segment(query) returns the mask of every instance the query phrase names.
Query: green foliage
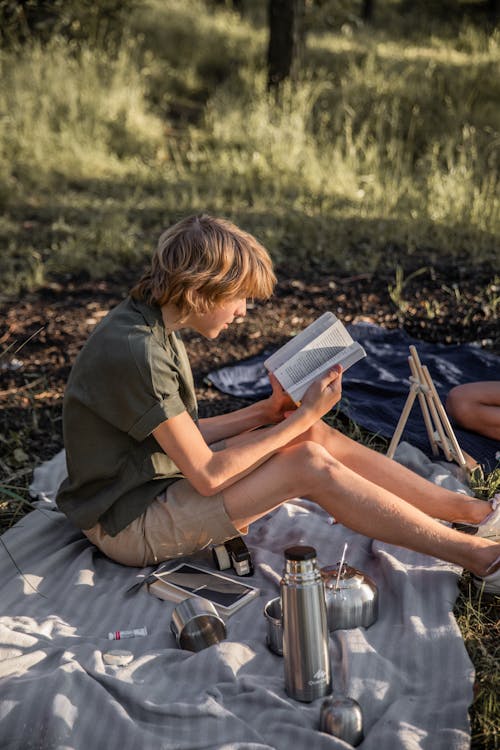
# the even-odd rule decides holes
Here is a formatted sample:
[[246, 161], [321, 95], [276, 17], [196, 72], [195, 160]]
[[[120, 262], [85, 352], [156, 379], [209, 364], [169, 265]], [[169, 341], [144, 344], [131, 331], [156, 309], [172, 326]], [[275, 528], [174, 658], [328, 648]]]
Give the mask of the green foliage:
[[129, 46], [123, 46], [111, 60], [107, 52], [84, 47], [76, 53], [59, 38], [46, 45], [33, 44], [18, 57], [2, 52], [0, 59], [3, 86], [0, 95], [2, 118], [0, 122], [0, 146], [2, 155], [10, 170], [4, 177], [22, 186], [26, 184], [43, 190], [51, 178], [60, 176], [66, 179], [104, 175], [110, 171], [124, 175], [130, 167], [139, 172], [143, 161], [154, 155], [161, 140], [161, 123], [147, 112], [143, 80], [133, 61], [133, 52]]
[[114, 271], [122, 271], [128, 268], [131, 263], [137, 265], [142, 258], [138, 230], [128, 219], [125, 213], [114, 210], [109, 210], [94, 217], [94, 221], [88, 228], [82, 228], [77, 234], [64, 221], [54, 224], [53, 228], [61, 238], [51, 246], [51, 256], [47, 261], [47, 269], [58, 274], [77, 275], [84, 271], [92, 278], [101, 278], [112, 275]]
[[339, 272], [395, 272], [388, 246], [401, 248], [398, 262], [405, 276], [438, 256], [451, 258], [473, 252], [476, 261], [497, 259], [500, 224], [499, 157], [500, 33], [456, 14], [450, 23], [423, 11], [424, 4], [412, 11], [391, 0], [378, 4], [374, 24], [368, 28], [359, 21], [360, 4], [326, 2], [309, 4], [307, 48], [301, 80], [274, 99], [266, 90], [265, 51], [265, 3], [243, 3], [241, 16], [230, 4], [157, 0], [124, 4], [123, 18], [111, 21], [122, 6], [110, 0], [99, 3], [0, 3], [2, 11], [21, 7], [68, 20], [74, 13], [95, 14], [95, 28], [121, 28], [120, 42], [111, 43], [80, 19], [81, 34], [53, 24], [45, 36], [41, 29], [24, 37], [22, 51], [14, 44], [0, 52], [0, 207], [5, 211], [0, 223], [0, 283], [4, 291], [32, 288], [60, 275], [112, 273], [128, 264], [140, 264], [163, 224], [193, 211], [210, 210], [237, 220], [267, 243], [275, 258], [298, 268], [309, 262]]
[[471, 486], [476, 497], [480, 497], [486, 500], [490, 499], [500, 492], [500, 465], [488, 474], [486, 476], [480, 467], [474, 469], [471, 475]]
[[89, 41], [94, 44], [104, 44], [109, 45], [121, 41], [130, 14], [138, 5], [138, 0], [101, 0], [97, 3], [93, 0], [0, 0], [0, 38], [4, 44], [12, 46], [34, 41], [47, 42], [55, 36], [60, 35], [69, 40], [82, 41]]
[[264, 35], [239, 16], [228, 9], [210, 9], [200, 0], [193, 0], [189, 3], [180, 3], [175, 0], [151, 0], [133, 16], [134, 32], [140, 43], [144, 54], [144, 73], [148, 79], [150, 99], [162, 114], [168, 113], [176, 120], [191, 122], [200, 116], [202, 106], [213, 91], [222, 82], [238, 75], [238, 71], [248, 66], [257, 67], [263, 53]]

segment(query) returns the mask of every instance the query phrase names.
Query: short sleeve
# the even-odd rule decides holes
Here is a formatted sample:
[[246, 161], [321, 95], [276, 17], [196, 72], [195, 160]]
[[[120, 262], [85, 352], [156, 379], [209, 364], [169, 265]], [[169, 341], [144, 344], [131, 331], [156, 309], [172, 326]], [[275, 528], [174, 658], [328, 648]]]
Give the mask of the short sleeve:
[[105, 353], [101, 350], [98, 362], [92, 362], [92, 356], [85, 362], [87, 406], [112, 426], [129, 435], [137, 441], [142, 441], [164, 421], [185, 411], [186, 407], [179, 392], [179, 374], [175, 360], [175, 354], [168, 345], [162, 346], [152, 332], [142, 327], [130, 330], [117, 347], [112, 341], [109, 350]]
[[180, 395], [179, 375], [175, 363], [175, 356], [173, 352], [161, 346], [153, 336], [149, 336], [146, 340], [137, 339], [137, 335], [130, 335], [129, 340], [130, 350], [139, 374], [142, 387], [141, 394], [134, 397], [138, 399], [137, 408], [133, 411], [140, 416], [127, 432], [135, 439], [141, 441], [165, 420], [175, 416], [186, 410]]

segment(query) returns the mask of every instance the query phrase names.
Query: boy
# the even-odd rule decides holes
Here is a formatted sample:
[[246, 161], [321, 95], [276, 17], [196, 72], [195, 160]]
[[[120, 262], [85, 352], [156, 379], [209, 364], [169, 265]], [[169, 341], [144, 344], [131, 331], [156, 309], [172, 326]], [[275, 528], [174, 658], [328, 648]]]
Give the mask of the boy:
[[[275, 283], [270, 257], [256, 239], [226, 220], [194, 215], [181, 221], [163, 233], [149, 269], [127, 298], [99, 324], [75, 361], [65, 396], [63, 415], [68, 474], [56, 498], [60, 509], [110, 558], [127, 565], [144, 566], [193, 552], [245, 533], [250, 524], [290, 498], [302, 495], [316, 502], [341, 523], [361, 533], [462, 565], [484, 580], [486, 591], [500, 591], [500, 510], [483, 501], [437, 487], [412, 472], [331, 429], [321, 419], [341, 399], [341, 371], [338, 367], [311, 385], [297, 409], [273, 377], [271, 397], [229, 414], [198, 420], [193, 380], [179, 331], [187, 327], [212, 340], [238, 316], [246, 314], [246, 298], [269, 298]], [[479, 526], [477, 535], [463, 534], [437, 522], [433, 517]]]

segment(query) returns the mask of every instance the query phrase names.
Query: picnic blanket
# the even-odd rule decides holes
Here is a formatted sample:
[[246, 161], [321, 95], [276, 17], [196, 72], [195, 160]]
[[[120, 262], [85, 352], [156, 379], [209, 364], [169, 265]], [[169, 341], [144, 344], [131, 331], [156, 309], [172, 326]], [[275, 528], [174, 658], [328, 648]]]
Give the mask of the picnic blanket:
[[[466, 750], [470, 741], [467, 709], [472, 700], [473, 670], [452, 612], [460, 570], [455, 566], [367, 538], [336, 524], [319, 508], [306, 500], [290, 501], [252, 526], [247, 541], [255, 566], [255, 576], [243, 579], [260, 588], [261, 595], [232, 616], [227, 623], [227, 640], [197, 653], [179, 650], [169, 627], [174, 604], [154, 598], [143, 585], [136, 594], [126, 593], [132, 584], [142, 581], [153, 569], [126, 568], [106, 558], [55, 508], [54, 491], [65, 474], [65, 458], [62, 452], [35, 471], [32, 491], [39, 499], [34, 510], [0, 538], [0, 570], [3, 583], [0, 610], [0, 745], [3, 750], [102, 750], [206, 750], [210, 748], [257, 750], [301, 748], [348, 748], [343, 741], [318, 731], [321, 699], [309, 704], [293, 701], [284, 691], [283, 660], [265, 647], [264, 603], [278, 594], [285, 547], [298, 543], [311, 544], [317, 548], [320, 565], [337, 564], [347, 540], [347, 561], [372, 577], [379, 587], [380, 615], [371, 628], [335, 631], [329, 638], [334, 687], [358, 700], [363, 712], [365, 736], [363, 750]], [[423, 454], [405, 443], [398, 450], [398, 458], [436, 483], [466, 492], [447, 465], [430, 462]], [[146, 627], [148, 635], [118, 642], [106, 639], [109, 631]], [[134, 659], [126, 666], [106, 665], [104, 655], [118, 648], [130, 651]], [[208, 552], [193, 558], [212, 567]]]
[[[343, 380], [343, 395], [340, 405], [341, 411], [360, 425], [373, 432], [389, 438], [393, 435], [408, 395], [410, 371], [407, 360], [410, 344], [415, 345], [423, 364], [427, 365], [443, 404], [449, 390], [454, 386], [466, 382], [500, 380], [500, 358], [475, 344], [446, 345], [416, 340], [401, 329], [389, 330], [370, 323], [359, 323], [347, 327], [353, 338], [365, 348], [367, 356], [348, 371]], [[221, 391], [237, 397], [252, 399], [262, 398], [270, 393], [269, 380], [263, 364], [264, 360], [272, 351], [266, 350], [259, 355], [209, 373], [206, 379]], [[486, 471], [491, 471], [500, 461], [500, 446], [497, 442], [454, 426], [454, 430], [461, 448], [483, 465]], [[430, 446], [418, 399], [414, 404], [403, 434], [403, 439], [430, 455]]]

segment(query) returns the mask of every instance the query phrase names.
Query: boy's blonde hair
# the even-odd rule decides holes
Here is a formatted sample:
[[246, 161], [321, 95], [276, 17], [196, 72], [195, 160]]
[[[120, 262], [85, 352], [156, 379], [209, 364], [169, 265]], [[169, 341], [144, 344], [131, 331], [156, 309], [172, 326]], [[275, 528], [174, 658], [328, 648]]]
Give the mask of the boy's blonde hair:
[[136, 286], [131, 291], [132, 297], [157, 305], [173, 304], [179, 312], [181, 319], [185, 319], [191, 312], [202, 313], [227, 300], [240, 297], [265, 299], [271, 296], [276, 280], [268, 252], [255, 238], [227, 220], [204, 215], [187, 217], [169, 228], [161, 235], [150, 266]]

